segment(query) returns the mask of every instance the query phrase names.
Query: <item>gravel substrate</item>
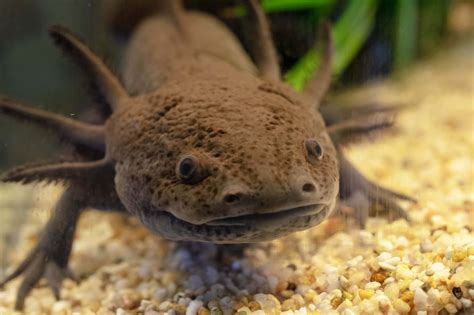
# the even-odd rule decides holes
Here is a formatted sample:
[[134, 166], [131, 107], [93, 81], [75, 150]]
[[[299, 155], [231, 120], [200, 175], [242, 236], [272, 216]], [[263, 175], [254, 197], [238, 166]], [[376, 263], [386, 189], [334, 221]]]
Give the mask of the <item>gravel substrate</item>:
[[[381, 218], [370, 219], [365, 230], [359, 230], [345, 220], [333, 218], [318, 227], [270, 242], [241, 247], [220, 248], [211, 244], [180, 244], [164, 240], [151, 234], [131, 218], [89, 211], [81, 220], [77, 233], [70, 267], [81, 280], [78, 284], [67, 279], [64, 283], [61, 301], [55, 301], [45, 282], [41, 282], [26, 301], [25, 312], [31, 314], [214, 314], [398, 314], [472, 314], [474, 295], [474, 220], [473, 159], [474, 155], [473, 48], [472, 42], [420, 65], [399, 79], [381, 83], [341, 96], [353, 100], [378, 100], [413, 105], [398, 116], [398, 131], [374, 142], [358, 145], [348, 150], [349, 156], [368, 176], [385, 185], [416, 197], [420, 203], [407, 207], [413, 222], [409, 224], [401, 220], [390, 223]], [[47, 210], [57, 197], [61, 188], [48, 186], [36, 188], [36, 199], [28, 221], [21, 233], [20, 242], [13, 253], [9, 267], [13, 268], [37, 240], [37, 234], [48, 215]], [[14, 314], [12, 308], [19, 283], [17, 279], [0, 292], [0, 314]], [[8, 187], [2, 185], [0, 194]]]

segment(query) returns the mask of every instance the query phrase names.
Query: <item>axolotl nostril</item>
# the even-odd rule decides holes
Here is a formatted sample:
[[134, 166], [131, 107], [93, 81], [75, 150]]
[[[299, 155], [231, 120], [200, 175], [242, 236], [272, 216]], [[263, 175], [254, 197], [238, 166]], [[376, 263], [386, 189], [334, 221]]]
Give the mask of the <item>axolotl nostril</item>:
[[77, 222], [85, 207], [133, 214], [152, 231], [169, 239], [223, 243], [245, 243], [269, 240], [317, 225], [332, 212], [338, 199], [348, 199], [354, 191], [361, 193], [369, 201], [377, 199], [404, 216], [395, 200], [411, 198], [376, 185], [365, 178], [345, 159], [339, 146], [335, 147], [334, 142], [342, 143], [354, 133], [362, 135], [391, 125], [378, 111], [368, 112], [358, 118], [339, 121], [329, 112], [323, 113], [330, 125], [326, 126], [318, 107], [329, 87], [331, 72], [331, 40], [329, 26], [324, 27], [322, 39], [324, 44], [322, 65], [301, 95], [282, 82], [276, 53], [265, 16], [256, 0], [246, 0], [250, 17], [255, 26], [254, 65], [231, 32], [216, 19], [203, 13], [185, 11], [178, 0], [163, 0], [157, 14], [141, 23], [130, 40], [123, 63], [123, 81], [119, 80], [85, 44], [69, 31], [61, 27], [51, 27], [50, 34], [55, 42], [82, 66], [111, 113], [104, 114], [104, 124], [95, 125], [29, 107], [7, 98], [0, 98], [0, 113], [35, 123], [53, 130], [63, 140], [77, 148], [75, 159], [55, 163], [39, 163], [21, 166], [7, 172], [1, 180], [11, 182], [64, 181], [67, 186], [37, 245], [12, 274], [5, 279], [2, 285], [22, 274], [26, 276], [18, 292], [16, 308], [21, 309], [30, 290], [44, 275], [57, 297], [63, 279], [69, 276], [68, 263]]

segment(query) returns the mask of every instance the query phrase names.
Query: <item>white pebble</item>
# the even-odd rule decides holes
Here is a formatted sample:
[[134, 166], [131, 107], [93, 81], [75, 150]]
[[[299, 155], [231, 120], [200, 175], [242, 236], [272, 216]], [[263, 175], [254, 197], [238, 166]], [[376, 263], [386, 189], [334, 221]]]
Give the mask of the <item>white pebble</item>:
[[395, 266], [392, 265], [388, 263], [384, 262], [380, 262], [379, 265], [382, 269], [389, 270], [395, 270]]
[[117, 308], [116, 313], [116, 315], [127, 315], [127, 313], [124, 309], [120, 308]]
[[425, 240], [420, 243], [420, 249], [421, 253], [425, 253], [430, 252], [433, 250], [433, 245], [431, 241], [429, 240]]
[[70, 303], [65, 301], [57, 301], [53, 304], [52, 308], [52, 312], [54, 313], [58, 313], [63, 311], [67, 311], [70, 307]]
[[426, 308], [428, 295], [420, 288], [417, 288], [415, 291], [414, 295], [413, 302], [415, 305], [416, 309], [420, 311], [424, 311]]
[[349, 287], [350, 284], [348, 279], [344, 276], [339, 276], [339, 285], [343, 288], [345, 289]]
[[381, 284], [379, 282], [373, 281], [374, 282], [370, 282], [365, 285], [365, 289], [372, 290], [376, 290], [381, 287]]
[[380, 262], [385, 261], [391, 258], [392, 258], [392, 254], [388, 252], [382, 252], [377, 258]]
[[355, 267], [359, 265], [361, 261], [362, 262], [363, 261], [363, 257], [359, 255], [355, 257], [347, 262], [347, 265], [350, 267]]
[[389, 277], [385, 279], [383, 283], [384, 287], [385, 286], [387, 285], [395, 282], [395, 279], [393, 277]]
[[387, 240], [382, 239], [378, 241], [378, 244], [383, 250], [388, 251], [392, 251], [394, 248], [393, 243]]
[[396, 241], [396, 245], [402, 247], [407, 247], [409, 246], [409, 242], [407, 238], [403, 236], [399, 236], [401, 237], [398, 237]]
[[469, 299], [463, 298], [462, 297], [461, 302], [464, 308], [470, 308], [472, 305], [472, 301]]
[[413, 291], [417, 289], [422, 287], [424, 283], [424, 282], [418, 279], [413, 280], [410, 284], [409, 288], [412, 292]]
[[428, 305], [433, 305], [438, 301], [439, 297], [439, 290], [434, 288], [430, 288], [427, 293], [428, 293], [428, 297], [427, 302]]
[[399, 263], [400, 263], [401, 259], [398, 257], [393, 257], [391, 258], [386, 260], [385, 262], [391, 264], [391, 265], [395, 265]]
[[444, 263], [438, 262], [431, 264], [431, 270], [436, 271], [434, 272], [441, 271], [447, 267], [443, 264]]
[[450, 269], [446, 267], [443, 263], [439, 262], [438, 262], [431, 265], [431, 270], [435, 271], [434, 272], [434, 275], [439, 278], [449, 278], [450, 274]]
[[203, 302], [199, 300], [194, 300], [190, 302], [186, 310], [186, 315], [196, 315], [199, 309], [199, 308], [203, 306]]
[[306, 307], [301, 307], [300, 309], [296, 310], [295, 315], [307, 315], [307, 311]]

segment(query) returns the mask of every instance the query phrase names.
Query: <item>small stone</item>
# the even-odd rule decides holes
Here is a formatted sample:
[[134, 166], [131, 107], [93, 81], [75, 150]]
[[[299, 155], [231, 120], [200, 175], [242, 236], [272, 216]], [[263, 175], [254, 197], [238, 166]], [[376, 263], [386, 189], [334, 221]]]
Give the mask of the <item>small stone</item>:
[[467, 251], [463, 249], [456, 249], [458, 250], [454, 250], [452, 254], [451, 260], [455, 262], [460, 262], [464, 260], [468, 255], [467, 256]]
[[378, 256], [377, 257], [377, 258], [380, 262], [385, 261], [391, 258], [392, 258], [392, 254], [388, 252], [383, 252]]
[[409, 304], [404, 301], [400, 299], [396, 299], [392, 304], [396, 311], [397, 310], [399, 313], [406, 314], [410, 311], [410, 307]]
[[205, 307], [200, 307], [197, 314], [200, 315], [210, 315], [210, 311]]
[[186, 315], [197, 315], [199, 310], [203, 305], [203, 302], [199, 300], [194, 300], [190, 302], [186, 309]]
[[472, 300], [464, 298], [461, 298], [461, 302], [464, 308], [467, 309], [471, 308], [473, 303]]
[[407, 290], [402, 293], [400, 298], [404, 301], [408, 303], [412, 302], [413, 301], [414, 293], [415, 292]]
[[345, 291], [342, 293], [342, 297], [346, 300], [352, 301], [353, 297], [354, 296], [350, 293], [346, 291]]
[[371, 281], [374, 282], [374, 281], [380, 283], [378, 284], [384, 283], [384, 282], [387, 277], [385, 273], [381, 272], [376, 272], [371, 275]]
[[374, 295], [375, 291], [374, 290], [370, 290], [362, 289], [360, 290], [359, 291], [359, 297], [362, 299], [369, 299]]
[[413, 273], [407, 265], [403, 264], [398, 264], [400, 265], [397, 265], [395, 274], [397, 279], [412, 279], [413, 277]]
[[378, 240], [378, 245], [382, 250], [387, 251], [392, 251], [394, 248], [393, 243], [387, 240], [381, 239], [382, 240]]
[[397, 283], [391, 283], [386, 286], [384, 290], [385, 295], [391, 299], [392, 300], [394, 300], [399, 297], [398, 296], [400, 291], [399, 287]]
[[283, 292], [282, 291], [287, 289], [288, 285], [288, 282], [286, 281], [281, 281], [279, 282], [278, 283], [276, 287], [275, 290], [277, 293]]
[[303, 298], [300, 294], [294, 294], [292, 297], [292, 298], [298, 306], [302, 307], [305, 303], [304, 299]]
[[345, 289], [349, 287], [350, 286], [350, 282], [349, 281], [346, 277], [342, 276], [339, 276], [339, 283], [341, 287]]
[[461, 288], [459, 287], [454, 287], [452, 290], [453, 295], [458, 299], [461, 299], [463, 297], [463, 293]]
[[387, 278], [383, 281], [383, 285], [387, 285], [395, 282], [395, 279], [393, 277], [389, 277]]
[[335, 309], [343, 302], [343, 299], [340, 297], [336, 297], [332, 299], [331, 302], [332, 307]]
[[223, 313], [221, 309], [217, 307], [212, 307], [210, 311], [210, 315], [223, 315]]
[[127, 315], [127, 313], [124, 309], [120, 308], [117, 308], [116, 313], [116, 315]]
[[296, 304], [294, 300], [292, 299], [288, 299], [283, 301], [281, 306], [283, 311], [293, 310], [296, 309]]
[[446, 304], [444, 308], [449, 314], [456, 314], [458, 310], [457, 309], [455, 305], [450, 303], [448, 304]]
[[409, 288], [411, 291], [415, 291], [417, 288], [421, 288], [424, 284], [424, 282], [419, 279], [416, 279], [414, 280], [410, 283]]
[[425, 253], [432, 252], [433, 248], [433, 243], [429, 240], [425, 240], [420, 243], [420, 251], [421, 253]]
[[388, 270], [392, 271], [396, 269], [395, 266], [392, 265], [388, 263], [384, 262], [380, 262], [379, 265], [382, 269]]
[[376, 290], [381, 287], [381, 284], [378, 282], [377, 282], [373, 281], [375, 282], [370, 282], [365, 285], [365, 289], [370, 290]]
[[414, 292], [413, 302], [416, 307], [416, 309], [420, 311], [424, 311], [426, 308], [428, 295], [420, 288], [417, 288]]
[[292, 282], [288, 282], [287, 289], [288, 290], [295, 291], [297, 287], [297, 285], [296, 284]]
[[251, 301], [248, 306], [252, 312], [257, 311], [255, 310], [260, 310], [260, 304], [256, 301]]
[[308, 290], [304, 295], [304, 297], [303, 295], [305, 301], [309, 303], [313, 301], [316, 296], [316, 292], [313, 290]]

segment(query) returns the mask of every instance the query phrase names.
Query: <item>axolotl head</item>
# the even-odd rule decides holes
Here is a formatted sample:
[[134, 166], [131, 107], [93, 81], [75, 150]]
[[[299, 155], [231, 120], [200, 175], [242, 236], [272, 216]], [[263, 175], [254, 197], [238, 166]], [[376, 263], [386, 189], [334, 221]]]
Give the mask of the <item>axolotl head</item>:
[[120, 198], [126, 208], [140, 219], [145, 226], [168, 239], [177, 240], [208, 241], [218, 243], [242, 243], [269, 240], [319, 224], [333, 210], [338, 190], [339, 176], [335, 149], [325, 129], [324, 123], [319, 113], [283, 84], [270, 84], [251, 77], [237, 82], [223, 76], [218, 80], [194, 79], [164, 86], [157, 93], [133, 98], [131, 104], [113, 115], [107, 126], [108, 153], [116, 163], [115, 185]]

